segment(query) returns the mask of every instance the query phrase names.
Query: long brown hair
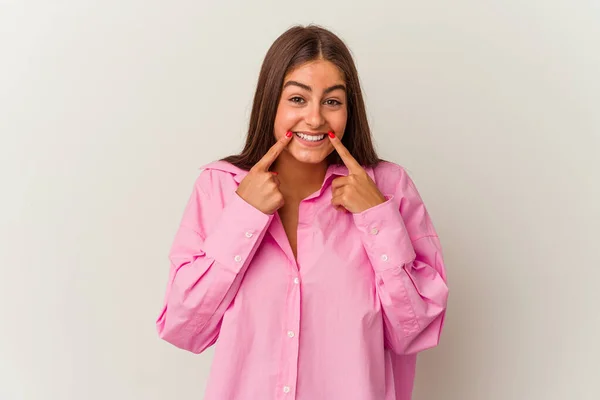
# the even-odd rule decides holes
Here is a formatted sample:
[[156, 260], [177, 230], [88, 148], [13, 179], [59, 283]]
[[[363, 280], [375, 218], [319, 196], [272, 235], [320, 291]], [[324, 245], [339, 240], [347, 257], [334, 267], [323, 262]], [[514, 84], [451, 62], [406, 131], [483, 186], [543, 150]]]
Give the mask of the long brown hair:
[[[258, 162], [275, 142], [274, 131], [274, 123], [285, 77], [287, 73], [296, 67], [308, 62], [320, 59], [331, 62], [341, 70], [346, 82], [348, 116], [342, 142], [357, 161], [362, 165], [368, 167], [375, 166], [380, 160], [373, 145], [357, 71], [349, 49], [338, 36], [328, 30], [316, 25], [294, 26], [277, 38], [268, 51], [263, 62], [257, 83], [245, 146], [240, 154], [227, 157], [222, 159], [247, 171]], [[327, 158], [328, 164], [343, 164], [339, 156], [334, 150]]]

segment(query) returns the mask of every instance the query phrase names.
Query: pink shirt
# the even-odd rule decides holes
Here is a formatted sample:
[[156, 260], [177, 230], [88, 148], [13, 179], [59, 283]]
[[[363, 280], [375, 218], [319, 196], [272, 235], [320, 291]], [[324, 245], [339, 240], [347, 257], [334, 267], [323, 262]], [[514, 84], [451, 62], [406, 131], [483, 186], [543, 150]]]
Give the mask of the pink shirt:
[[335, 210], [331, 205], [331, 179], [349, 173], [344, 165], [329, 166], [322, 188], [301, 202], [299, 208], [296, 262], [278, 214], [266, 215], [245, 202], [234, 192], [247, 172], [220, 160], [204, 167], [196, 182], [170, 252], [171, 270], [163, 309], [157, 321], [157, 328], [161, 338], [182, 349], [199, 353], [217, 342], [205, 400], [346, 400], [407, 400], [411, 398], [417, 353], [438, 344], [446, 307], [448, 293], [440, 243], [425, 207], [411, 179], [400, 166], [386, 161], [366, 170], [388, 200], [384, 203], [358, 214]]

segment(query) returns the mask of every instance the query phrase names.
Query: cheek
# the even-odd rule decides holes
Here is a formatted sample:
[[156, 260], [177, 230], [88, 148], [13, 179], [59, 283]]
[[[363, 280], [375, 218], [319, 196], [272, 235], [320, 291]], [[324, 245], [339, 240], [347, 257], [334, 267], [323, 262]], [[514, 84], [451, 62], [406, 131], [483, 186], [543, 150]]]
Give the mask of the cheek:
[[301, 118], [301, 114], [298, 109], [293, 108], [285, 105], [280, 105], [277, 111], [276, 118], [276, 124], [282, 125], [287, 123], [294, 122]]
[[291, 108], [287, 108], [287, 109], [282, 110], [282, 120], [286, 123], [290, 125], [296, 125], [302, 118], [302, 114], [299, 110]]
[[297, 125], [301, 117], [300, 113], [292, 108], [280, 106], [277, 111], [275, 119], [275, 134], [277, 138], [285, 134], [287, 130], [292, 128]]
[[344, 133], [347, 121], [347, 112], [339, 112], [332, 116], [329, 122], [331, 126], [334, 130], [339, 139], [342, 137]]

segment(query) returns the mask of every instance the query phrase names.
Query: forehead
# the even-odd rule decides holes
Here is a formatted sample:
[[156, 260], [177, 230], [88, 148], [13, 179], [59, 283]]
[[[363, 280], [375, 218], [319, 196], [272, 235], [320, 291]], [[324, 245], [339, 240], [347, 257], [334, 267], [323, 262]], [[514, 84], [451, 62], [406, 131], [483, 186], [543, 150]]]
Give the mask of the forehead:
[[328, 87], [337, 84], [341, 84], [345, 83], [344, 75], [339, 68], [329, 61], [321, 60], [316, 60], [302, 64], [292, 70], [285, 76], [284, 83], [290, 80], [297, 81], [315, 87]]

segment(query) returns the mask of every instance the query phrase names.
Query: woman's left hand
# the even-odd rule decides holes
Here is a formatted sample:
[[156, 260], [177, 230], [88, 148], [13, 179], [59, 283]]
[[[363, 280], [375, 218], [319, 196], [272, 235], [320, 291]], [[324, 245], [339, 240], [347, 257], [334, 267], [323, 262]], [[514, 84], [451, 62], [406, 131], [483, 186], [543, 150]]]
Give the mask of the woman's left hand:
[[332, 197], [331, 204], [338, 209], [345, 209], [353, 213], [359, 213], [385, 202], [386, 200], [373, 181], [367, 173], [335, 135], [330, 134], [329, 139], [349, 171], [349, 175], [347, 176], [336, 178], [332, 181]]

